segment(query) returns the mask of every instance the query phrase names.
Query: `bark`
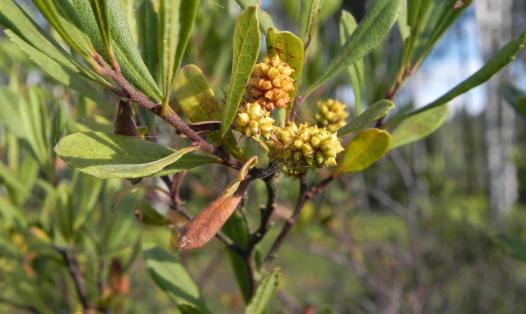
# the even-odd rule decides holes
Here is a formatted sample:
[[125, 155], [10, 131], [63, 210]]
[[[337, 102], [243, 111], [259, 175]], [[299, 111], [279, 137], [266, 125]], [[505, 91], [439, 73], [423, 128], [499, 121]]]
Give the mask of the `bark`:
[[[492, 217], [498, 221], [502, 216], [516, 201], [518, 196], [517, 189], [516, 168], [511, 159], [511, 153], [515, 133], [514, 128], [515, 118], [513, 110], [504, 102], [499, 94], [498, 89], [501, 83], [510, 79], [510, 71], [506, 69], [489, 82], [486, 91], [485, 133], [486, 155], [486, 173], [488, 181], [488, 193]], [[481, 33], [481, 45], [484, 57], [487, 60], [512, 38], [512, 17], [513, 0], [496, 1], [492, 0], [478, 0], [475, 5], [477, 20], [479, 24]], [[524, 0], [515, 0], [519, 2]]]

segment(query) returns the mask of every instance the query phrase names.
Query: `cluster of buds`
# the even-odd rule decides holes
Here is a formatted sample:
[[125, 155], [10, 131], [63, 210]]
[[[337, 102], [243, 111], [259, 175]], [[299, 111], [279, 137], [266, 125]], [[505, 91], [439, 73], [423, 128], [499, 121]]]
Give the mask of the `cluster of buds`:
[[274, 134], [275, 136], [271, 144], [271, 155], [283, 163], [283, 171], [291, 175], [296, 175], [304, 173], [310, 168], [319, 168], [335, 166], [337, 154], [344, 150], [335, 132], [332, 132], [325, 128], [321, 128], [315, 125], [314, 126], [304, 123], [297, 126], [294, 122], [290, 122], [285, 128], [277, 128]]
[[249, 93], [249, 100], [257, 102], [268, 111], [272, 111], [276, 108], [285, 108], [291, 101], [290, 94], [295, 91], [294, 84], [294, 79], [291, 78], [291, 74], [295, 71], [286, 63], [281, 61], [278, 55], [271, 58], [265, 58], [262, 63], [257, 64], [255, 67], [250, 80]]
[[271, 114], [266, 110], [260, 106], [261, 105], [256, 102], [245, 104], [240, 110], [236, 118], [236, 124], [237, 130], [244, 134], [245, 136], [254, 138], [259, 139], [261, 135], [265, 140], [269, 138], [274, 127], [274, 119], [268, 116]]
[[339, 129], [344, 126], [349, 115], [345, 104], [333, 99], [329, 99], [325, 101], [319, 101], [317, 104], [317, 113], [315, 114], [315, 118], [318, 126], [327, 128], [330, 131], [335, 132]]
[[263, 62], [256, 65], [252, 74], [249, 86], [248, 93], [245, 98], [245, 104], [241, 106], [235, 121], [236, 129], [248, 137], [261, 143], [268, 148], [270, 157], [281, 165], [283, 171], [290, 175], [297, 175], [305, 173], [309, 168], [319, 168], [336, 166], [336, 157], [343, 149], [340, 141], [337, 136], [337, 130], [345, 124], [345, 120], [349, 115], [344, 104], [334, 100], [319, 102], [316, 117], [317, 125], [312, 125], [305, 123], [298, 125], [291, 121], [284, 127], [274, 126], [274, 120], [269, 116], [275, 108], [286, 108], [291, 102], [290, 94], [294, 92], [294, 80], [289, 76], [295, 71], [286, 63], [281, 61], [278, 55], [271, 58], [265, 58]]

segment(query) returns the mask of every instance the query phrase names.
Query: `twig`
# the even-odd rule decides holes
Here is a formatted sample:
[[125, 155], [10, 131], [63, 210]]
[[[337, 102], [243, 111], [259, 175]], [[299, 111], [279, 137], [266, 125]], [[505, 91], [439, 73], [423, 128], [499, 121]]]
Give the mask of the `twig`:
[[299, 109], [299, 108], [303, 102], [304, 98], [303, 96], [297, 96], [294, 102], [291, 110], [289, 114], [288, 121], [294, 121], [298, 113]]
[[272, 261], [276, 257], [277, 253], [283, 242], [294, 225], [302, 210], [306, 203], [317, 195], [323, 191], [323, 190], [334, 178], [332, 175], [313, 186], [309, 189], [305, 181], [305, 177], [301, 176], [299, 180], [300, 184], [300, 195], [294, 210], [293, 214], [286, 221], [281, 231], [276, 239], [272, 245], [264, 261], [267, 263]]
[[85, 313], [89, 311], [90, 307], [87, 296], [86, 290], [84, 284], [84, 280], [78, 266], [78, 263], [75, 256], [66, 249], [67, 248], [56, 247], [56, 249], [61, 255], [65, 264], [66, 264], [70, 276], [74, 283], [76, 293]]
[[[387, 91], [385, 96], [384, 98], [388, 100], [393, 100], [395, 96], [401, 88], [405, 82], [407, 78], [413, 74], [414, 73], [414, 69], [411, 65], [407, 65], [405, 68], [401, 69], [400, 73], [397, 78], [396, 81], [392, 87]], [[385, 116], [377, 121], [376, 126], [378, 128], [383, 128], [385, 119]]]
[[96, 54], [92, 57], [98, 62], [99, 67], [97, 71], [111, 79], [127, 94], [130, 99], [162, 118], [183, 134], [193, 141], [201, 150], [220, 157], [225, 163], [227, 165], [233, 168], [239, 169], [241, 166], [234, 158], [220, 149], [215, 147], [206, 141], [200, 136], [190, 127], [169, 107], [156, 103], [143, 93], [135, 89], [122, 74], [119, 68], [114, 65], [113, 67], [109, 66], [100, 55]]
[[270, 219], [276, 208], [277, 198], [276, 183], [274, 179], [274, 175], [267, 177], [264, 181], [266, 186], [267, 194], [267, 203], [265, 207], [261, 211], [261, 215], [260, 224], [258, 228], [255, 233], [251, 235], [249, 242], [248, 247], [249, 252], [253, 250], [256, 245], [262, 240], [270, 228]]

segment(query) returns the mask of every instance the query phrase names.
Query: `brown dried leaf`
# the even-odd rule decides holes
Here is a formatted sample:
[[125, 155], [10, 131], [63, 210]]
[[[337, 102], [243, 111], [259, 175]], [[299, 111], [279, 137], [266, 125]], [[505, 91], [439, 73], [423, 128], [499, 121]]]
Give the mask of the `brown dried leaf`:
[[233, 213], [239, 204], [244, 193], [248, 187], [250, 179], [245, 178], [248, 174], [249, 169], [253, 167], [257, 162], [257, 158], [254, 156], [246, 162], [240, 171], [236, 180], [229, 185], [222, 194], [188, 223], [185, 227], [180, 238], [178, 245], [180, 249], [185, 250], [200, 248], [212, 239], [222, 227]]

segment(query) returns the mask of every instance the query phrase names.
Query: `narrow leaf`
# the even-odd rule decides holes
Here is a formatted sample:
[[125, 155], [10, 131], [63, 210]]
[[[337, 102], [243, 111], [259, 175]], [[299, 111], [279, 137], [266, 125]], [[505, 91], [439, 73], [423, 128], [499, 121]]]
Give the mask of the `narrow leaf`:
[[487, 81], [509, 63], [514, 60], [517, 53], [523, 49], [526, 42], [526, 31], [524, 31], [515, 39], [511, 41], [498, 51], [499, 52], [480, 69], [475, 73], [452, 89], [448, 92], [431, 103], [413, 112], [408, 114], [409, 116], [424, 112], [433, 108], [438, 107], [450, 101], [458, 96], [463, 94]]
[[159, 33], [160, 53], [160, 60], [161, 80], [163, 88], [163, 104], [167, 104], [169, 100], [172, 82], [176, 72], [175, 63], [177, 46], [178, 46], [180, 26], [179, 21], [181, 0], [160, 0], [159, 21], [159, 25], [160, 29]]
[[267, 274], [262, 280], [251, 301], [245, 310], [244, 314], [263, 314], [267, 313], [271, 302], [275, 295], [277, 291], [280, 281], [281, 277], [281, 273], [279, 269], [275, 268], [272, 272]]
[[[261, 9], [258, 9], [258, 13], [257, 11], [261, 32], [265, 33], [266, 34], [268, 29], [274, 27], [274, 24], [272, 18], [269, 14], [269, 13]], [[247, 9], [250, 6], [258, 6], [259, 4], [259, 0], [236, 0], [236, 1], [243, 9]]]
[[261, 36], [259, 29], [259, 24], [257, 16], [257, 7], [251, 6], [246, 9], [239, 17], [235, 27], [233, 45], [233, 60], [229, 90], [227, 94], [226, 103], [223, 109], [221, 132], [221, 136], [225, 135], [233, 122], [244, 93], [253, 68], [257, 60], [260, 48]]
[[67, 67], [63, 66], [55, 61], [39, 50], [30, 45], [10, 30], [6, 30], [5, 33], [19, 48], [27, 54], [32, 61], [36, 64], [51, 78], [59, 83], [76, 91], [82, 95], [86, 96], [100, 103], [105, 103], [105, 98], [101, 92], [89, 81], [85, 78]]
[[62, 138], [56, 146], [55, 151], [59, 157], [63, 159], [68, 165], [82, 172], [101, 178], [137, 178], [152, 175], [162, 170], [167, 166], [176, 162], [184, 155], [197, 149], [194, 147], [190, 147], [177, 150], [172, 150], [151, 142], [137, 139], [133, 137], [101, 133], [99, 132], [86, 132], [84, 133], [75, 133]]
[[370, 126], [378, 120], [384, 117], [393, 109], [395, 105], [391, 101], [387, 100], [381, 100], [369, 106], [367, 110], [355, 119], [338, 130], [338, 135], [341, 136], [345, 135], [351, 132], [362, 130]]
[[380, 44], [386, 36], [397, 18], [400, 4], [400, 0], [377, 0], [361, 22], [356, 30], [346, 43], [332, 59], [325, 71], [305, 92], [305, 96], [309, 95], [324, 83], [336, 77], [342, 71], [370, 52]]
[[177, 305], [179, 310], [183, 313], [211, 313], [207, 306], [203, 297], [198, 287], [184, 267], [175, 256], [158, 247], [154, 247], [144, 251], [144, 256], [146, 260], [146, 264], [150, 275], [160, 289], [164, 291]]
[[397, 128], [392, 133], [393, 141], [391, 147], [391, 149], [417, 141], [429, 135], [439, 128], [445, 121], [448, 115], [448, 107], [447, 103], [423, 112], [410, 116], [401, 122]]
[[526, 94], [525, 92], [510, 84], [505, 84], [500, 87], [500, 92], [508, 104], [512, 106], [518, 114], [525, 118], [526, 118]]
[[301, 0], [300, 8], [301, 14], [301, 23], [300, 30], [301, 38], [303, 38], [305, 44], [308, 44], [311, 40], [315, 33], [318, 25], [320, 11], [323, 0]]
[[105, 0], [90, 0], [91, 7], [95, 15], [96, 21], [100, 32], [103, 39], [104, 45], [109, 56], [112, 58], [114, 57], [113, 52], [111, 48], [110, 25], [109, 25], [107, 9], [106, 2]]
[[363, 171], [385, 155], [388, 150], [391, 143], [391, 137], [389, 133], [383, 130], [377, 129], [368, 129], [357, 134], [351, 141], [345, 151], [344, 157], [337, 168], [336, 173], [349, 172], [354, 172]]
[[[362, 94], [364, 78], [365, 67], [365, 63], [363, 57], [347, 68], [347, 70], [352, 87], [355, 98], [355, 116], [361, 114]], [[354, 17], [348, 12], [344, 10], [342, 13], [340, 24], [340, 41], [343, 46], [352, 35], [357, 27], [357, 23]]]

